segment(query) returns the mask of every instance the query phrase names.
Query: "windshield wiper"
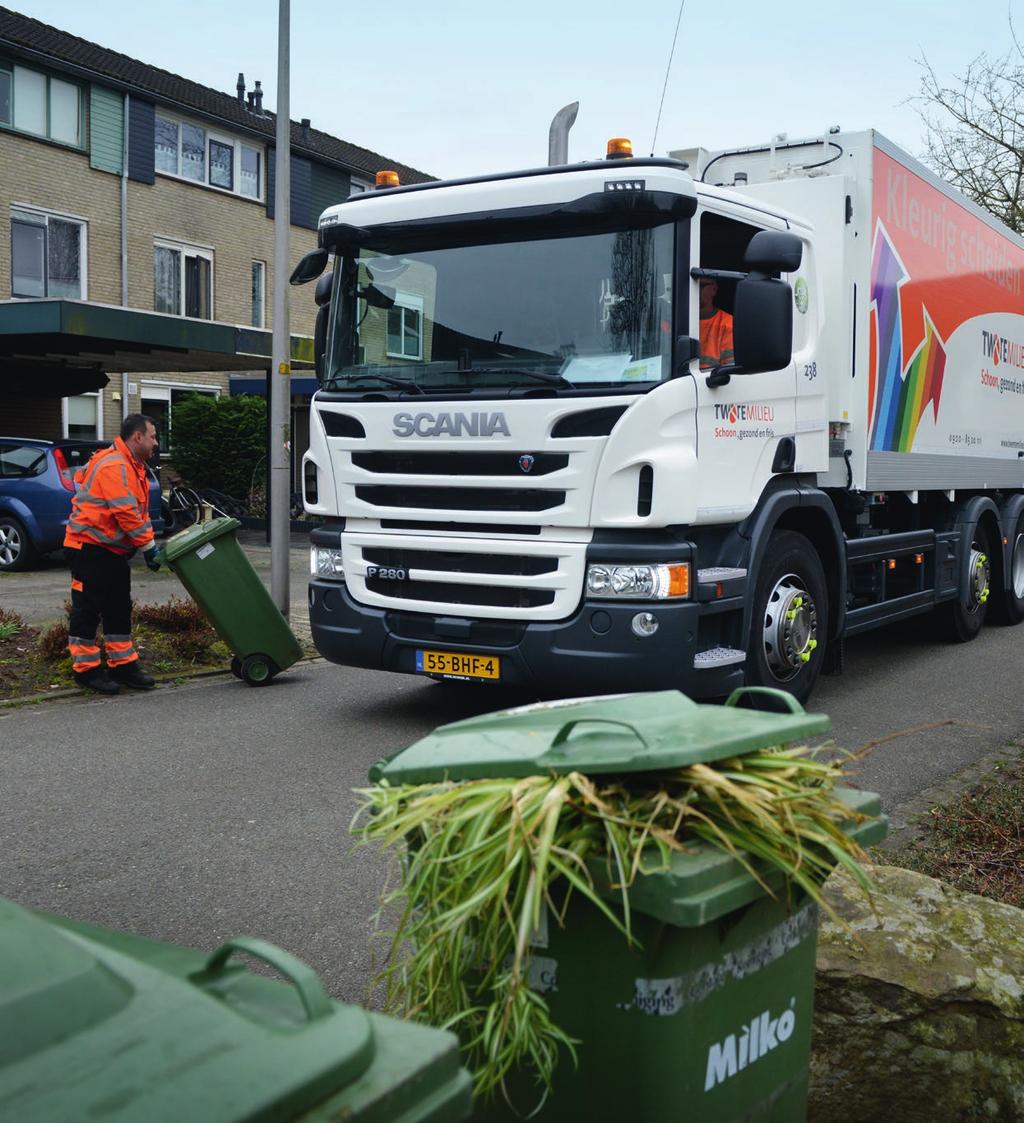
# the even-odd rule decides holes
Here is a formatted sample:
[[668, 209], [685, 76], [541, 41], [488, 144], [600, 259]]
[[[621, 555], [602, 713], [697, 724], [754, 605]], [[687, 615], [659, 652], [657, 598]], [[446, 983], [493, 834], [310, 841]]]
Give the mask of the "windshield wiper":
[[374, 373], [364, 373], [351, 376], [342, 380], [343, 385], [349, 385], [367, 379], [374, 379], [389, 385], [420, 394], [424, 393], [423, 389], [414, 381], [410, 379], [403, 379], [391, 376]]
[[469, 371], [461, 373], [506, 374], [533, 378], [539, 381], [572, 388], [574, 384], [567, 380], [560, 374], [535, 370], [494, 367], [471, 367]]

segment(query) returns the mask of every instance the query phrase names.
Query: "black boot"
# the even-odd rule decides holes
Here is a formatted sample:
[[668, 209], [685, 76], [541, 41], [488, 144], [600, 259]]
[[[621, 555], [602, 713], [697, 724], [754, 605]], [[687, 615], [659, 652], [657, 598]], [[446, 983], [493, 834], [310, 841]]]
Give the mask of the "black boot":
[[82, 688], [91, 690], [103, 695], [117, 695], [120, 691], [118, 684], [109, 677], [104, 668], [100, 666], [81, 673], [75, 673], [73, 677], [76, 684]]
[[143, 671], [137, 659], [129, 663], [120, 665], [109, 669], [109, 674], [114, 683], [133, 689], [146, 690], [153, 689], [156, 684], [154, 678]]

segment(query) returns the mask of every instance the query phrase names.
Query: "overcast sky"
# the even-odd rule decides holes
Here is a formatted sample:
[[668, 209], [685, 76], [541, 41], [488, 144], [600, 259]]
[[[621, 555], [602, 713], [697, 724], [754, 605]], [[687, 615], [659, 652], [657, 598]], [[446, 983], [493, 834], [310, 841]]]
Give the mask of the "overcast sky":
[[[397, 0], [356, 3], [292, 0], [291, 61], [291, 117], [310, 117], [315, 127], [433, 174], [450, 177], [544, 164], [550, 119], [562, 105], [579, 100], [579, 117], [570, 135], [570, 160], [602, 156], [608, 136], [631, 136], [637, 153], [649, 154], [680, 0]], [[655, 150], [756, 144], [784, 131], [791, 138], [818, 133], [836, 124], [845, 129], [874, 127], [917, 155], [922, 149], [922, 126], [910, 99], [917, 93], [921, 72], [916, 60], [926, 56], [941, 75], [953, 75], [982, 50], [997, 54], [1010, 47], [1009, 13], [1024, 33], [1023, 0], [686, 0]], [[16, 10], [131, 56], [233, 95], [239, 70], [250, 85], [261, 79], [268, 109], [276, 106], [278, 0], [182, 0], [144, 5], [135, 0], [21, 0]]]

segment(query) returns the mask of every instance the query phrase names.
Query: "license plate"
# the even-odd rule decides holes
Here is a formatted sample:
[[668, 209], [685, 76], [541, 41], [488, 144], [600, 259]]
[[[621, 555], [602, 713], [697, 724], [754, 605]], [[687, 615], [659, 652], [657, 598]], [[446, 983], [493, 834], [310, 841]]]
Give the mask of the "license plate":
[[448, 678], [494, 680], [500, 679], [500, 659], [494, 656], [456, 653], [428, 650], [416, 650], [416, 668], [418, 672]]

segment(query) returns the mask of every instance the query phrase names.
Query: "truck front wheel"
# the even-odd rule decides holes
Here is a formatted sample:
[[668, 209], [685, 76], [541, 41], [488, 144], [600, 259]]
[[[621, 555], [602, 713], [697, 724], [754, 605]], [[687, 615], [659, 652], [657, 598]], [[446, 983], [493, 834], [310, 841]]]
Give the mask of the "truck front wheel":
[[747, 685], [782, 687], [802, 702], [810, 695], [821, 669], [826, 645], [828, 614], [828, 593], [821, 562], [808, 539], [796, 532], [780, 531], [772, 535], [756, 582], [745, 668]]

